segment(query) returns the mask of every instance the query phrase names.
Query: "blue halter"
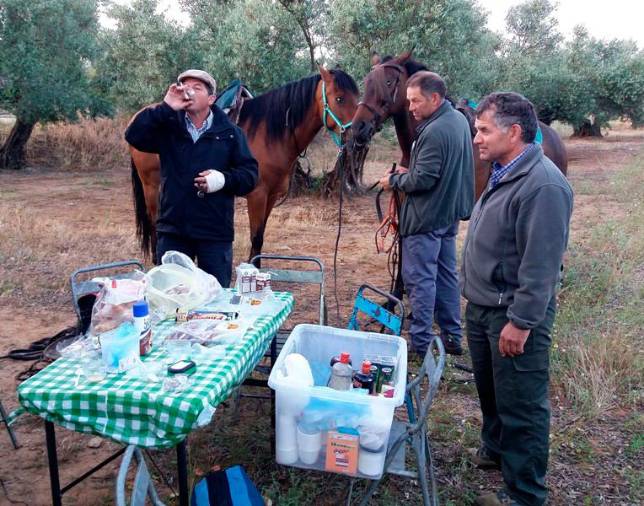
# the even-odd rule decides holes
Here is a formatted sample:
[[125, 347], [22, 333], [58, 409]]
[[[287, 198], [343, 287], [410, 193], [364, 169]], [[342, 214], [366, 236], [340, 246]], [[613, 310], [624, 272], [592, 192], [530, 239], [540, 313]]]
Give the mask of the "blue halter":
[[[341, 135], [351, 126], [352, 122], [343, 123], [331, 109], [329, 105], [326, 93], [326, 85], [324, 81], [322, 81], [322, 96], [324, 109], [323, 110], [323, 122], [326, 129], [331, 136], [334, 142], [339, 149], [343, 148]], [[340, 127], [340, 136], [335, 132], [333, 128], [329, 127], [327, 123], [327, 115], [331, 117], [335, 123]]]

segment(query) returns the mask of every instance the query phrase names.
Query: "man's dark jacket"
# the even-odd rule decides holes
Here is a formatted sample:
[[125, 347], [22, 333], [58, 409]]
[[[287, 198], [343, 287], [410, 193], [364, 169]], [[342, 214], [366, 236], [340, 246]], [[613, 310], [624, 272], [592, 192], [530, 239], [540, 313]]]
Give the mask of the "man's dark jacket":
[[573, 192], [566, 179], [558, 169], [544, 154], [541, 146], [534, 146], [493, 189], [488, 188], [479, 199], [473, 211], [463, 249], [463, 265], [460, 280], [463, 295], [469, 302], [488, 307], [507, 307], [507, 318], [521, 329], [531, 329], [543, 321], [559, 280], [562, 258], [567, 245], [573, 202]]
[[400, 234], [404, 237], [411, 235], [427, 233], [453, 224], [470, 216], [474, 202], [474, 164], [471, 133], [468, 122], [462, 113], [454, 109], [446, 99], [441, 106], [424, 122], [418, 126], [416, 138], [413, 145], [408, 173], [391, 175], [389, 181], [392, 187], [405, 193], [406, 197], [401, 209], [400, 222]]
[[[213, 118], [211, 127], [194, 143], [187, 130], [184, 111], [174, 111], [166, 102], [142, 110], [134, 119], [125, 132], [126, 141], [140, 151], [160, 154], [161, 175], [157, 232], [177, 234], [194, 239], [203, 239], [230, 242], [234, 240], [234, 197], [246, 195], [255, 188], [258, 178], [258, 165], [249, 148], [244, 133], [216, 106], [212, 106]], [[208, 169], [216, 169], [225, 175], [225, 186], [219, 191], [207, 194], [200, 198], [194, 185], [194, 179], [198, 173]]]

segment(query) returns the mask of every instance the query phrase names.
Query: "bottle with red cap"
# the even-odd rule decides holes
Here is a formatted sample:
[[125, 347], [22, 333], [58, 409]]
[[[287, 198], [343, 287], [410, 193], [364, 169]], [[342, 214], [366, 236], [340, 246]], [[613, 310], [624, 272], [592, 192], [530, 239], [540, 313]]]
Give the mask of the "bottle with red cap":
[[362, 362], [361, 371], [355, 374], [353, 380], [353, 387], [357, 389], [363, 389], [367, 390], [370, 395], [376, 395], [376, 385], [373, 374], [371, 371], [371, 363], [368, 359]]
[[335, 363], [340, 362], [349, 363], [347, 364], [352, 365], [352, 361], [348, 352], [341, 352], [339, 356], [335, 356], [331, 358], [330, 364], [331, 368], [333, 367]]
[[334, 357], [331, 361], [332, 367], [330, 380], [327, 385], [331, 388], [338, 390], [350, 390], [352, 387], [352, 381], [353, 371], [349, 353], [345, 352], [341, 352], [340, 357]]

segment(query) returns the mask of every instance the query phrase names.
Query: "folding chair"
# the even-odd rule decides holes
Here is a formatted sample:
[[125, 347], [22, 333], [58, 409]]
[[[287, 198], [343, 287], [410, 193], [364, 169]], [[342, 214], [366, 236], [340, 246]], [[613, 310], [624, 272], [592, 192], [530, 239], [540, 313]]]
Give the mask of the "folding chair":
[[[271, 283], [281, 283], [297, 285], [308, 284], [318, 284], [319, 288], [317, 301], [319, 318], [319, 325], [325, 325], [327, 317], [324, 290], [324, 276], [325, 272], [323, 264], [318, 258], [305, 256], [288, 256], [268, 254], [262, 254], [251, 258], [251, 264], [257, 261], [268, 261], [271, 265], [288, 263], [298, 263], [315, 267], [309, 270], [277, 269], [268, 266], [264, 263], [264, 267], [260, 268], [260, 272], [271, 273]], [[279, 353], [291, 332], [293, 328], [280, 328], [273, 339], [270, 348], [265, 357], [270, 357], [270, 369], [259, 365], [255, 370], [266, 374], [270, 373]], [[260, 385], [267, 386], [267, 380]]]
[[[413, 422], [394, 420], [390, 434], [384, 469], [388, 473], [418, 480], [421, 486], [424, 506], [439, 504], [431, 451], [427, 429], [427, 417], [437, 391], [445, 364], [445, 351], [440, 338], [434, 337], [428, 348], [425, 358], [417, 376], [407, 386], [407, 393], [413, 400], [418, 419]], [[382, 479], [371, 482], [360, 504], [366, 506]], [[416, 470], [408, 469], [406, 465], [406, 449], [408, 445], [412, 451], [416, 466]], [[426, 394], [422, 396], [422, 386], [426, 387]], [[353, 485], [352, 480], [349, 495], [350, 501]]]
[[[115, 489], [117, 506], [145, 506], [148, 497], [154, 506], [164, 506], [164, 503], [160, 501], [147, 467], [143, 453], [140, 448], [133, 445], [129, 445], [124, 453], [117, 477], [116, 485]], [[126, 498], [126, 481], [133, 455], [137, 463], [136, 474], [132, 486], [132, 490], [129, 503]]]
[[[383, 329], [387, 329], [394, 335], [400, 336], [403, 329], [405, 309], [403, 303], [396, 297], [370, 284], [366, 283], [360, 286], [356, 295], [352, 312], [348, 325], [348, 329], [353, 330], [361, 330], [361, 326], [359, 318], [361, 314], [367, 316], [370, 320], [374, 320], [382, 325]], [[373, 301], [372, 298], [365, 297], [365, 291], [373, 292], [386, 299], [390, 306], [394, 310], [391, 311]]]
[[[271, 274], [271, 284], [313, 285], [319, 285], [317, 300], [319, 325], [325, 325], [327, 317], [327, 310], [325, 302], [324, 286], [324, 278], [325, 270], [322, 262], [318, 258], [306, 256], [289, 256], [269, 254], [261, 254], [252, 258], [251, 263], [256, 264], [257, 261], [262, 261], [264, 266], [259, 271]], [[264, 379], [249, 377], [242, 384], [246, 386], [256, 386], [268, 388], [268, 377], [280, 351], [283, 347], [293, 328], [280, 328], [272, 340], [270, 348], [263, 357], [270, 359], [270, 366], [259, 365], [253, 370], [267, 377]], [[238, 388], [236, 393], [234, 419], [238, 416], [238, 397], [261, 398], [266, 398], [270, 396], [249, 393], [241, 394]], [[278, 268], [272, 266], [279, 265], [283, 266], [288, 263], [299, 263], [313, 268], [306, 270], [301, 270]], [[271, 388], [270, 392], [271, 406], [271, 413], [275, 413], [275, 393]], [[271, 444], [274, 449], [275, 417], [271, 416], [272, 423]]]
[[95, 265], [81, 268], [74, 271], [70, 277], [70, 281], [72, 300], [73, 306], [78, 319], [78, 328], [80, 333], [86, 332], [89, 326], [91, 319], [91, 315], [94, 302], [100, 290], [99, 284], [91, 280], [94, 276], [111, 274], [116, 278], [126, 278], [132, 269], [126, 271], [124, 267], [137, 267], [139, 270], [144, 271], [144, 266], [139, 260], [126, 260], [115, 262]]
[[11, 426], [6, 412], [0, 400], [0, 423], [3, 423], [5, 425], [10, 437], [14, 449], [18, 449], [19, 446], [14, 432]]

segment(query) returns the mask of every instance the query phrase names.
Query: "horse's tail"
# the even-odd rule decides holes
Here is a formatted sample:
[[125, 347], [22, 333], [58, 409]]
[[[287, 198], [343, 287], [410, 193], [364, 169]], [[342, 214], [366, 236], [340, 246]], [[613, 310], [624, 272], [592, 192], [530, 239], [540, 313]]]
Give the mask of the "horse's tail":
[[143, 185], [138, 173], [133, 159], [131, 157], [131, 174], [136, 226], [136, 235], [140, 245], [141, 250], [146, 260], [151, 258], [154, 260], [156, 245], [156, 230], [154, 224], [148, 215], [143, 188]]

